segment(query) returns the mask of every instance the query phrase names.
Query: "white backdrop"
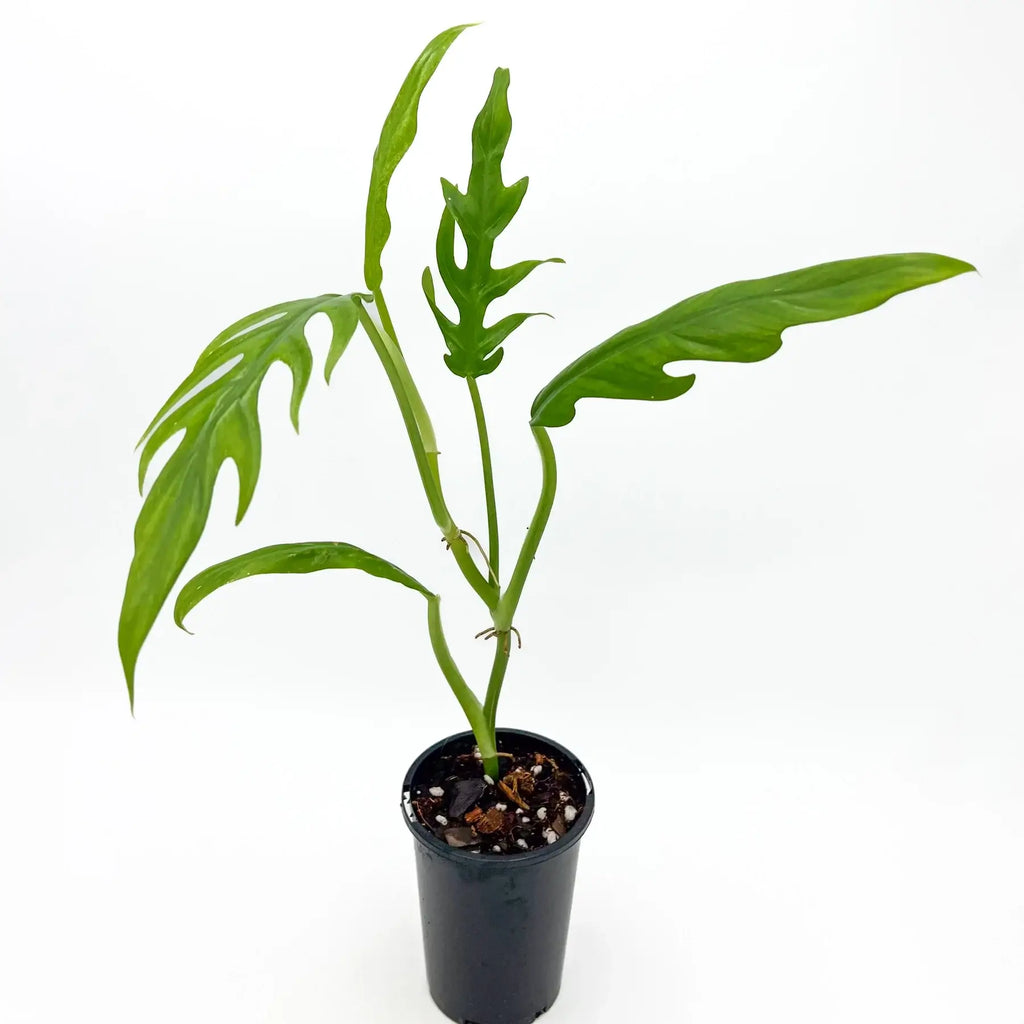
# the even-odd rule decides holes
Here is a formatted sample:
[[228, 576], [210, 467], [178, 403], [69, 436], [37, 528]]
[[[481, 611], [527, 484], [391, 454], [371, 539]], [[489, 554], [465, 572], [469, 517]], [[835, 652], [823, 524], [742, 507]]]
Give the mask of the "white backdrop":
[[[981, 272], [898, 298], [862, 318], [790, 330], [781, 353], [760, 366], [698, 365], [695, 389], [674, 403], [582, 402], [576, 422], [552, 434], [560, 459], [560, 495], [517, 621], [526, 643], [513, 659], [500, 721], [553, 735], [581, 755], [597, 781], [598, 814], [583, 847], [563, 993], [550, 1022], [1017, 1024], [1024, 1018], [1024, 690], [1021, 686], [1024, 232], [1020, 8], [1000, 0], [864, 0], [855, 9], [801, 0], [669, 6], [636, 0], [623, 12], [588, 4], [347, 3], [181, 0], [172, 6], [56, 0], [7, 12], [3, 42], [0, 442], [0, 1020], [6, 1024], [440, 1021], [424, 990], [410, 841], [398, 817], [399, 780], [414, 755], [464, 722], [430, 657], [420, 598], [355, 573], [253, 580], [219, 594], [193, 614], [191, 639], [163, 616], [141, 657], [134, 722], [116, 658], [116, 620], [136, 512], [133, 442], [217, 330], [273, 301], [360, 288], [365, 184], [380, 123], [413, 56], [442, 27], [485, 18], [454, 45], [423, 99], [418, 140], [393, 182], [384, 289], [441, 438], [449, 502], [466, 528], [485, 534], [469, 399], [440, 361], [441, 344], [418, 286], [441, 208], [438, 176], [466, 182], [470, 128], [496, 65], [511, 67], [513, 128], [505, 180], [530, 173], [531, 191], [497, 253], [502, 261], [561, 254], [568, 264], [538, 269], [506, 308], [550, 310], [511, 338], [500, 373], [481, 382], [492, 420], [507, 562], [531, 514], [540, 474], [525, 419], [532, 396], [560, 367], [616, 330], [714, 284], [872, 252], [935, 250], [974, 262]], [[338, 538], [378, 551], [443, 592], [453, 650], [478, 682], [490, 651], [470, 637], [488, 621], [447, 561], [426, 509], [387, 384], [365, 341], [355, 340], [328, 390], [315, 375], [296, 438], [286, 420], [287, 371], [276, 368], [263, 391], [264, 470], [249, 517], [232, 526], [236, 480], [226, 471], [193, 570], [266, 542]]]

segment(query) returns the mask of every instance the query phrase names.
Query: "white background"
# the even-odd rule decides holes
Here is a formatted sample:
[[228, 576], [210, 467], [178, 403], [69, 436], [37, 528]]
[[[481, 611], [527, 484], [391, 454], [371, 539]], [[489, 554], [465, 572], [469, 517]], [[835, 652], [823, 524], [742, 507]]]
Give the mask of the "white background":
[[[419, 139], [394, 180], [384, 289], [440, 436], [449, 502], [463, 526], [485, 534], [468, 396], [440, 360], [441, 344], [418, 286], [440, 212], [439, 175], [466, 182], [470, 127], [496, 65], [511, 66], [514, 129], [505, 179], [531, 174], [531, 192], [497, 252], [502, 261], [561, 254], [568, 264], [538, 269], [505, 308], [550, 310], [511, 338], [501, 372], [481, 382], [494, 433], [507, 564], [528, 522], [540, 475], [525, 419], [532, 396], [565, 363], [618, 329], [714, 284], [872, 252], [934, 250], [975, 262], [981, 272], [898, 298], [864, 317], [789, 331], [781, 353], [762, 365], [698, 365], [695, 389], [674, 403], [582, 402], [576, 422], [553, 433], [562, 468], [559, 499], [517, 622], [526, 642], [513, 659], [500, 720], [559, 738], [586, 761], [597, 783], [598, 814], [583, 846], [564, 987], [551, 1024], [665, 1020], [702, 1024], [1019, 1024], [1024, 1018], [1024, 694], [1022, 683], [1024, 276], [1021, 8], [1004, 0], [864, 0], [853, 7], [800, 0], [663, 5], [636, 0], [623, 12], [582, 4], [239, 3], [183, 0], [170, 6], [102, 1], [23, 4], [6, 14], [0, 66], [3, 99], [0, 416], [0, 1020], [7, 1024], [221, 1024], [439, 1021], [423, 982], [411, 844], [398, 815], [399, 780], [416, 753], [464, 723], [430, 656], [419, 597], [355, 573], [253, 580], [217, 595], [193, 615], [190, 639], [163, 616], [142, 654], [133, 722], [116, 658], [115, 625], [136, 512], [133, 442], [213, 334], [243, 314], [281, 300], [361, 288], [364, 189], [380, 123], [411, 60], [433, 33], [466, 19], [487, 21], [457, 41], [423, 99]], [[255, 502], [241, 528], [232, 527], [235, 475], [226, 471], [193, 569], [268, 542], [338, 538], [370, 548], [442, 590], [454, 652], [478, 681], [490, 652], [470, 637], [488, 621], [438, 544], [382, 371], [357, 338], [326, 390], [316, 370], [297, 439], [286, 422], [287, 371], [276, 368], [263, 391], [265, 462]]]

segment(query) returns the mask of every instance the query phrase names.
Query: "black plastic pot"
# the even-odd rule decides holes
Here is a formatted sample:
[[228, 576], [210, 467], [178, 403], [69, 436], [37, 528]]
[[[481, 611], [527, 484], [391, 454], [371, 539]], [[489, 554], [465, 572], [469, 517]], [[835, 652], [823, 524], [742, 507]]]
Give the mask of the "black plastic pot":
[[428, 984], [432, 998], [442, 1012], [460, 1024], [529, 1024], [551, 1007], [560, 989], [580, 839], [591, 822], [594, 804], [593, 788], [584, 766], [570, 751], [544, 737], [520, 730], [498, 729], [498, 749], [527, 744], [530, 749], [554, 758], [564, 770], [579, 774], [587, 796], [572, 827], [558, 841], [542, 850], [495, 856], [447, 846], [417, 821], [409, 799], [414, 787], [422, 784], [432, 762], [444, 754], [469, 752], [475, 742], [470, 731], [452, 736], [428, 748], [410, 767], [403, 785], [403, 816], [414, 837]]

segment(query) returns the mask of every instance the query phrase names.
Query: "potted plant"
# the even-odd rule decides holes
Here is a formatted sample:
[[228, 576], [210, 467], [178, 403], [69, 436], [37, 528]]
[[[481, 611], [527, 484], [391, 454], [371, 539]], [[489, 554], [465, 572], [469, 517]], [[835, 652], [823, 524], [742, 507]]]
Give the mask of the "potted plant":
[[[428, 977], [434, 1001], [453, 1020], [486, 1024], [521, 1024], [550, 1007], [559, 989], [578, 847], [594, 811], [594, 789], [582, 764], [570, 751], [541, 735], [496, 727], [499, 700], [511, 654], [522, 644], [514, 619], [555, 498], [556, 462], [550, 431], [570, 423], [581, 398], [663, 401], [683, 395], [694, 383], [694, 375], [670, 376], [665, 365], [687, 360], [755, 362], [776, 353], [786, 327], [844, 317], [877, 307], [895, 295], [975, 269], [963, 261], [930, 253], [891, 254], [836, 261], [756, 280], [734, 282], [690, 297], [616, 333], [577, 358], [538, 391], [529, 422], [544, 474], [535, 512], [510, 573], [501, 555], [492, 463], [479, 379], [498, 370], [508, 338], [532, 313], [515, 313], [488, 324], [488, 307], [549, 259], [528, 259], [503, 268], [492, 266], [492, 245], [520, 209], [529, 182], [503, 183], [501, 166], [511, 129], [508, 70], [499, 68], [472, 131], [472, 161], [465, 189], [442, 178], [443, 201], [435, 249], [437, 274], [448, 298], [442, 298], [429, 266], [420, 283], [445, 345], [445, 364], [466, 383], [478, 433], [488, 523], [477, 535], [461, 526], [446, 502], [434, 431], [385, 302], [381, 258], [391, 230], [387, 201], [390, 178], [415, 137], [419, 98], [449, 47], [468, 25], [438, 34], [418, 56], [386, 118], [373, 159], [365, 220], [364, 290], [282, 302], [244, 317], [217, 335], [151, 421], [140, 443], [139, 483], [158, 450], [182, 435], [146, 494], [135, 530], [135, 546], [119, 623], [119, 647], [132, 706], [138, 652], [205, 530], [217, 476], [226, 460], [235, 462], [239, 479], [238, 522], [254, 495], [260, 467], [259, 391], [268, 369], [279, 360], [292, 370], [291, 418], [294, 424], [314, 366], [304, 329], [314, 315], [327, 314], [333, 329], [323, 371], [327, 383], [356, 331], [372, 346], [389, 380], [412, 450], [428, 508], [462, 575], [484, 606], [490, 625], [477, 636], [494, 643], [493, 665], [482, 694], [470, 689], [447, 645], [438, 593], [386, 559], [342, 540], [284, 543], [237, 555], [194, 575], [177, 593], [173, 613], [178, 626], [201, 600], [228, 583], [257, 574], [359, 569], [417, 592], [425, 599], [430, 643], [438, 667], [462, 708], [470, 729], [433, 744], [413, 762], [403, 782], [403, 816], [415, 839]], [[456, 231], [465, 243], [465, 263], [455, 259]]]

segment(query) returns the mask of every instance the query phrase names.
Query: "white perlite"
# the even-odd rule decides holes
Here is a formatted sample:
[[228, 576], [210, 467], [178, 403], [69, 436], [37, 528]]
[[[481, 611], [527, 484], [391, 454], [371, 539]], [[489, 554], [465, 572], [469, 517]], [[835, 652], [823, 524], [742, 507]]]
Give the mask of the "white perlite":
[[439, 824], [443, 826], [448, 826], [448, 819], [444, 816], [439, 814], [435, 816], [435, 821]]
[[442, 797], [445, 791], [442, 787], [438, 786], [434, 786], [429, 789], [429, 794], [434, 797]]
[[528, 848], [528, 844], [525, 839], [520, 838], [516, 841], [518, 846], [524, 849]]
[[542, 773], [543, 769], [543, 765], [537, 764], [530, 769], [533, 775], [537, 777]]
[[523, 823], [527, 823], [531, 820], [529, 816], [523, 815], [521, 819], [522, 824]]
[[490, 786], [494, 786], [494, 779], [490, 776], [485, 774], [483, 777], [486, 784]]
[[571, 823], [575, 818], [577, 814], [577, 811], [575, 807], [571, 805], [567, 805], [563, 811], [563, 815], [566, 821]]
[[492, 848], [492, 851], [498, 853], [502, 852], [502, 848], [498, 845], [494, 845]]
[[546, 829], [543, 834], [546, 840], [549, 845], [554, 843], [558, 840], [558, 836], [556, 832], [552, 829]]
[[547, 807], [541, 807], [536, 811], [536, 815], [538, 819], [542, 821], [546, 819], [547, 815]]
[[503, 803], [498, 803], [494, 805], [496, 809], [503, 812], [507, 811], [507, 804]]

